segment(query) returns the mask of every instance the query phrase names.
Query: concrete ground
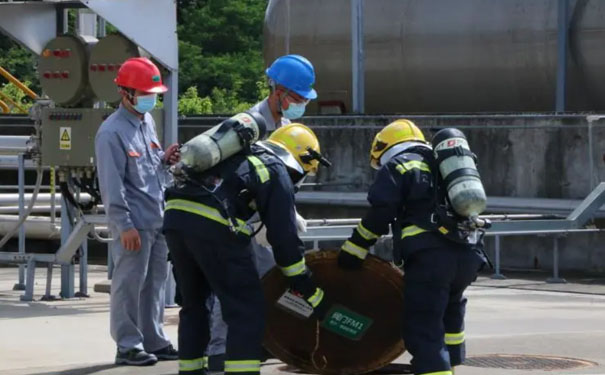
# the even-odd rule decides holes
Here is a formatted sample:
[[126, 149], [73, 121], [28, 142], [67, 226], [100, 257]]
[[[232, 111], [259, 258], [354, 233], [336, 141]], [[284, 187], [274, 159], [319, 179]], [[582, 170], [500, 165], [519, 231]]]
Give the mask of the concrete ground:
[[[469, 302], [466, 332], [469, 357], [496, 354], [540, 355], [581, 359], [585, 366], [559, 370], [516, 370], [463, 366], [456, 370], [456, 375], [506, 375], [547, 373], [552, 374], [605, 374], [605, 281], [601, 279], [573, 279], [567, 284], [544, 284], [544, 275], [514, 274], [514, 278], [496, 281], [482, 276], [468, 291]], [[65, 375], [176, 374], [177, 362], [163, 362], [153, 367], [138, 368], [113, 366], [115, 347], [109, 335], [108, 294], [93, 292], [92, 285], [106, 278], [105, 267], [91, 268], [89, 280], [91, 298], [48, 302], [19, 302], [20, 292], [11, 291], [18, 275], [16, 268], [0, 268], [0, 374], [13, 375], [40, 375], [61, 374]], [[263, 366], [263, 374], [292, 374], [282, 362], [272, 360]], [[171, 337], [176, 340], [176, 326], [178, 309], [168, 309], [166, 313], [166, 327]], [[44, 291], [46, 272], [41, 268], [37, 271], [35, 295], [37, 300]], [[54, 272], [53, 293], [59, 294], [59, 269]], [[409, 355], [403, 355], [397, 362], [409, 363]], [[517, 362], [509, 358], [504, 365], [514, 366]]]

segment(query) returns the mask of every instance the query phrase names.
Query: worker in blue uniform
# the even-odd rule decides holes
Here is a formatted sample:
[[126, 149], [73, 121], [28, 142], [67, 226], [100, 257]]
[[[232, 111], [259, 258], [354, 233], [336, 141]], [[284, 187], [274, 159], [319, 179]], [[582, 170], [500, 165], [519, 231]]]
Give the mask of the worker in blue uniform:
[[274, 250], [275, 261], [289, 281], [290, 288], [304, 298], [320, 319], [328, 307], [323, 290], [316, 286], [304, 261], [304, 246], [297, 233], [294, 200], [295, 185], [307, 175], [315, 173], [320, 162], [327, 163], [320, 153], [319, 143], [314, 133], [303, 124], [290, 124], [275, 131], [268, 140], [253, 144], [248, 152], [242, 151], [198, 175], [190, 174], [186, 181], [177, 181], [175, 185], [167, 190], [164, 229], [182, 298], [179, 326], [179, 374], [205, 374], [204, 352], [209, 340], [208, 308], [206, 302], [210, 293], [215, 293], [221, 304], [223, 318], [229, 327], [226, 342], [225, 374], [251, 375], [260, 373], [261, 344], [264, 333], [264, 299], [250, 244], [253, 233], [246, 221], [257, 212], [267, 229], [267, 237]]
[[157, 95], [168, 90], [162, 83], [159, 67], [146, 58], [130, 58], [122, 64], [115, 80], [121, 99], [120, 107], [102, 123], [96, 135], [95, 144], [96, 163], [99, 185], [113, 240], [110, 245], [114, 268], [111, 286], [110, 315], [110, 332], [117, 345], [116, 365], [153, 365], [159, 360], [175, 360], [179, 357], [164, 330], [164, 300], [167, 275], [167, 245], [161, 230], [163, 219], [163, 193], [168, 167], [179, 160], [178, 144], [174, 144], [163, 150], [157, 137], [154, 122], [150, 112], [156, 105]]
[[402, 336], [406, 347], [413, 357], [412, 366], [415, 374], [432, 375], [452, 375], [454, 366], [460, 365], [464, 360], [464, 320], [466, 299], [463, 295], [466, 288], [476, 279], [477, 273], [484, 264], [484, 258], [478, 248], [481, 244], [459, 232], [456, 226], [441, 225], [435, 211], [437, 195], [433, 151], [419, 128], [411, 121], [402, 119], [389, 124], [378, 133], [373, 141], [370, 158], [371, 164], [378, 172], [368, 194], [368, 200], [371, 207], [348, 240], [342, 245], [338, 260], [339, 267], [351, 270], [360, 269], [369, 249], [379, 237], [388, 233], [391, 224], [394, 241], [394, 258], [403, 261], [404, 275], [404, 297], [405, 304]]

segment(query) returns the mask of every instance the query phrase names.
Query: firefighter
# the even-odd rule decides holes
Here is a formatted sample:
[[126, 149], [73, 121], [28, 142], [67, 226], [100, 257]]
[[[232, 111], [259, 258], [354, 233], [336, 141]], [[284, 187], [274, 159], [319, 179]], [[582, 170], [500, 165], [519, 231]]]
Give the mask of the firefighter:
[[402, 336], [406, 346], [413, 357], [412, 364], [415, 374], [434, 375], [452, 375], [453, 367], [461, 364], [465, 359], [464, 340], [464, 319], [466, 299], [463, 295], [466, 288], [476, 279], [477, 273], [484, 264], [484, 259], [479, 250], [480, 244], [455, 225], [441, 225], [448, 221], [438, 218], [436, 207], [445, 198], [440, 195], [435, 174], [433, 150], [418, 127], [409, 120], [402, 119], [389, 124], [376, 135], [370, 153], [370, 165], [379, 170], [367, 196], [371, 207], [348, 240], [343, 243], [339, 254], [338, 263], [343, 269], [354, 270], [360, 268], [371, 246], [392, 227], [394, 242], [394, 258], [403, 260], [405, 307]]
[[[268, 79], [270, 94], [264, 99], [253, 106], [249, 111], [256, 112], [265, 120], [267, 135], [283, 126], [290, 124], [290, 120], [298, 119], [304, 114], [306, 105], [312, 100], [317, 98], [317, 93], [313, 88], [315, 81], [315, 72], [312, 63], [304, 57], [299, 55], [286, 55], [277, 58], [265, 72]], [[208, 370], [213, 371], [223, 371], [223, 364], [226, 350], [225, 346], [228, 328], [222, 318], [220, 310], [220, 303], [214, 298], [210, 301], [211, 311], [211, 337], [207, 351], [208, 359]], [[263, 226], [252, 241], [252, 247], [254, 251], [256, 267], [261, 277], [274, 267], [275, 263], [270, 245], [267, 241], [265, 228]], [[297, 212], [297, 227], [300, 234], [306, 231], [306, 220]], [[253, 217], [250, 221], [257, 222], [259, 217]]]
[[274, 250], [275, 261], [289, 281], [290, 288], [304, 298], [313, 308], [318, 319], [328, 310], [323, 290], [315, 285], [303, 258], [304, 246], [297, 234], [294, 199], [295, 184], [300, 182], [305, 176], [316, 172], [320, 162], [327, 164], [321, 155], [318, 141], [314, 133], [303, 124], [290, 124], [276, 130], [267, 141], [256, 143], [198, 175], [191, 173], [185, 181], [179, 179], [167, 192], [164, 230], [174, 265], [182, 300], [179, 325], [179, 369], [181, 374], [204, 374], [204, 354], [209, 338], [209, 319], [206, 301], [212, 291], [220, 301], [223, 318], [229, 327], [226, 346], [225, 374], [236, 373], [243, 375], [260, 373], [261, 344], [264, 332], [264, 299], [258, 274], [254, 264], [251, 243], [252, 230], [245, 222], [257, 212], [267, 229], [267, 237]]

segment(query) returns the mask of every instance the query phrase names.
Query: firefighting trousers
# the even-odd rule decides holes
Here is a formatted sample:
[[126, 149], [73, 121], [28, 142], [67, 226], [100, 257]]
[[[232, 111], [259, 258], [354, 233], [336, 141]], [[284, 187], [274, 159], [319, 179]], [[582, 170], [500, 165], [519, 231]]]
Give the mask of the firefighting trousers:
[[209, 233], [202, 230], [198, 233], [169, 229], [165, 233], [178, 281], [178, 287], [182, 297], [179, 326], [179, 374], [203, 374], [204, 352], [209, 341], [209, 313], [206, 301], [212, 292], [219, 298], [223, 318], [229, 327], [226, 344], [225, 374], [236, 373], [240, 375], [260, 374], [261, 343], [263, 338], [265, 317], [264, 300], [259, 277], [254, 264], [253, 256], [248, 239], [237, 237], [226, 228]]
[[464, 329], [464, 320], [466, 300], [463, 296], [464, 291], [476, 278], [478, 271], [483, 264], [483, 258], [473, 250], [461, 245], [454, 244], [450, 247], [427, 248], [416, 251], [407, 258], [404, 267], [404, 296], [405, 304], [402, 336], [406, 346], [413, 358], [412, 365], [415, 374], [451, 374], [451, 367], [461, 364], [465, 358]]

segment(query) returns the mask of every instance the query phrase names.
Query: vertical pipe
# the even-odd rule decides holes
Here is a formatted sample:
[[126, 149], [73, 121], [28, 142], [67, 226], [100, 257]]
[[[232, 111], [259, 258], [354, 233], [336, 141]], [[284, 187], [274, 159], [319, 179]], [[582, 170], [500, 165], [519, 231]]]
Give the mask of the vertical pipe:
[[164, 115], [163, 142], [165, 147], [171, 144], [178, 142], [178, 102], [177, 104], [178, 96], [178, 70], [171, 70], [168, 75], [167, 80], [168, 91], [164, 96]]
[[364, 113], [365, 108], [365, 86], [364, 77], [365, 73], [364, 66], [364, 35], [363, 24], [364, 0], [351, 0], [351, 29], [352, 51], [352, 91], [353, 107], [352, 109], [354, 113]]
[[47, 273], [46, 290], [44, 295], [41, 299], [41, 300], [46, 301], [51, 301], [55, 300], [55, 298], [51, 293], [52, 278], [53, 268], [53, 263], [48, 263], [47, 268]]
[[[73, 264], [61, 265], [61, 290], [60, 294], [62, 298], [72, 298], [74, 295], [74, 268]], [[69, 218], [68, 212], [71, 208], [68, 201], [63, 196], [61, 203], [61, 243], [62, 245], [67, 242], [69, 236], [72, 229], [72, 224]]]
[[559, 268], [558, 239], [556, 235], [554, 239], [553, 250], [553, 278], [558, 280], [559, 276]]
[[88, 9], [79, 9], [77, 13], [77, 23], [76, 21], [78, 35], [84, 35], [96, 37], [97, 33], [97, 15]]
[[491, 279], [500, 280], [506, 279], [506, 277], [505, 276], [501, 274], [500, 263], [501, 254], [500, 256], [501, 249], [500, 245], [500, 237], [501, 236], [497, 235], [494, 237], [495, 253], [495, 272], [491, 277]]
[[588, 161], [589, 169], [589, 188], [587, 194], [590, 194], [593, 190], [595, 186], [594, 179], [594, 161], [593, 157], [594, 153], [593, 146], [594, 148], [593, 141], [593, 120], [589, 118], [588, 123]]
[[79, 273], [80, 271], [79, 280], [79, 292], [75, 294], [78, 297], [89, 297], [87, 280], [88, 274], [88, 239], [84, 239], [80, 248], [81, 253], [79, 260]]
[[[24, 155], [19, 153], [18, 158], [18, 190], [19, 196], [18, 200], [19, 210], [19, 218], [22, 219], [25, 213], [25, 201], [24, 203], [25, 195], [25, 178]], [[25, 222], [19, 227], [18, 238], [18, 250], [19, 254], [25, 254]], [[21, 290], [25, 284], [25, 272], [24, 265], [20, 264], [19, 267], [19, 277], [18, 284], [13, 288], [16, 290]]]
[[36, 263], [33, 257], [27, 261], [27, 278], [25, 292], [20, 298], [21, 301], [33, 301], [33, 297], [35, 281], [35, 273]]
[[98, 15], [97, 21], [98, 29], [97, 34], [98, 38], [102, 38], [106, 36], [106, 23], [105, 19], [99, 16]]
[[567, 83], [566, 80], [568, 41], [568, 19], [569, 7], [568, 0], [558, 0], [558, 26], [557, 49], [557, 74], [556, 97], [556, 112], [564, 112], [566, 105], [566, 87]]
[[51, 212], [50, 210], [51, 225], [52, 227], [55, 223], [56, 217], [56, 191], [55, 184], [56, 186], [55, 175], [55, 171], [54, 167], [50, 167], [50, 195], [51, 203], [50, 201]]
[[555, 234], [553, 241], [553, 276], [545, 281], [548, 283], [566, 283], [565, 279], [560, 277], [559, 274], [559, 236]]

